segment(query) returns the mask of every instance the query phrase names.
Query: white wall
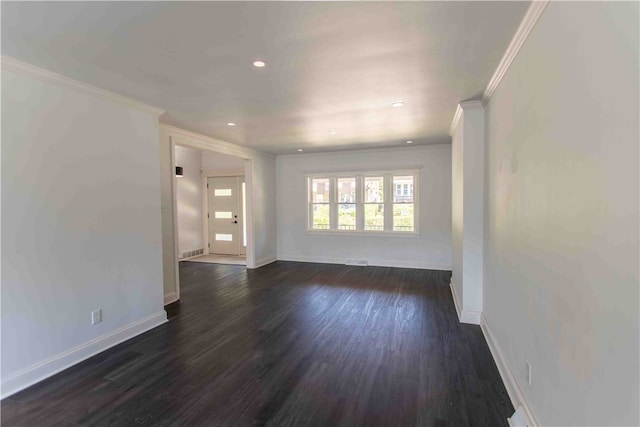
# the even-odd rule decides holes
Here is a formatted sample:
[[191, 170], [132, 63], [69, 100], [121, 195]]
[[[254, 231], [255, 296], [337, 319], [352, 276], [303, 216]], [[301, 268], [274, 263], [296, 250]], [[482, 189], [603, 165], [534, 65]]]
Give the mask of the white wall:
[[[381, 265], [451, 270], [451, 144], [429, 146], [403, 147], [394, 149], [361, 150], [314, 154], [285, 155], [277, 157], [277, 176], [278, 258], [285, 260], [342, 263], [349, 259], [367, 259], [370, 265]], [[420, 237], [332, 235], [311, 234], [306, 231], [307, 212], [306, 173], [334, 171], [352, 171], [420, 168]]]
[[462, 304], [463, 314], [468, 313], [472, 314], [470, 318], [480, 320], [473, 313], [481, 313], [483, 308], [483, 259], [484, 217], [485, 155], [485, 130], [484, 123], [485, 119], [484, 110], [479, 103], [462, 103], [464, 118], [464, 146], [463, 150], [464, 162], [464, 199], [463, 266], [463, 287]]
[[253, 250], [255, 258], [255, 265], [260, 266], [275, 261], [277, 256], [276, 183], [276, 160], [273, 156], [257, 155], [252, 160], [252, 173], [246, 175], [247, 186], [252, 189], [252, 197], [248, 202], [251, 206], [248, 210], [248, 225], [253, 223]]
[[194, 149], [187, 147], [175, 146], [175, 161], [177, 166], [182, 166], [184, 175], [176, 180], [178, 225], [179, 247], [179, 254], [196, 250], [203, 249], [202, 219], [202, 182], [201, 169], [203, 153], [199, 150]]
[[479, 101], [460, 102], [454, 121], [457, 120], [452, 133], [452, 190], [453, 258], [452, 281], [455, 291], [454, 296], [460, 320], [465, 323], [480, 324], [483, 301], [483, 247], [484, 227], [485, 143], [484, 108]]
[[[109, 346], [167, 320], [163, 309], [159, 189], [158, 144], [158, 120], [156, 115], [99, 96], [38, 80], [8, 70], [3, 62], [2, 79], [2, 266], [1, 338], [2, 342], [2, 395], [7, 395]], [[91, 310], [102, 309], [103, 323], [91, 326]]]
[[464, 176], [463, 171], [464, 117], [462, 116], [459, 120], [452, 135], [452, 274], [451, 281], [455, 287], [456, 307], [459, 311], [463, 308], [461, 299], [463, 294], [463, 251], [464, 213], [463, 209], [464, 205]]
[[[639, 60], [638, 3], [594, 2], [580, 3], [550, 2], [487, 106], [488, 177], [486, 233], [485, 298], [484, 311], [487, 322], [540, 425], [639, 425], [639, 226]], [[525, 382], [525, 359], [532, 363], [532, 386]]]
[[215, 171], [220, 172], [231, 171], [244, 170], [244, 161], [242, 158], [209, 151], [204, 151], [202, 154], [202, 171]]

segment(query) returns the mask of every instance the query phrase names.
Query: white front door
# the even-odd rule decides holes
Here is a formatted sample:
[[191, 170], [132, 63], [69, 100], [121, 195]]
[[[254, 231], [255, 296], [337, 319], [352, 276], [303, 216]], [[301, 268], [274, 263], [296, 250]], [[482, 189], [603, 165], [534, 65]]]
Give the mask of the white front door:
[[244, 177], [211, 177], [207, 179], [208, 211], [209, 253], [239, 255], [243, 246], [243, 224], [241, 186]]

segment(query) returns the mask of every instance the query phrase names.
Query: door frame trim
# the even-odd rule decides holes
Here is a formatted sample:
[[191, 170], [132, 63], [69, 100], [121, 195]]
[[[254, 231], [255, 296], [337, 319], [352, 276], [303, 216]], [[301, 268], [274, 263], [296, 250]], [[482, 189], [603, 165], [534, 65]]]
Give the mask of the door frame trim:
[[[208, 213], [208, 195], [207, 184], [208, 178], [225, 177], [244, 177], [246, 183], [245, 171], [241, 169], [231, 169], [233, 170], [206, 171], [202, 171], [201, 175], [202, 195], [202, 216], [203, 222], [202, 226], [203, 234], [203, 241], [204, 249], [208, 255], [210, 252], [209, 243], [209, 223], [207, 215]], [[247, 228], [247, 247], [248, 243], [248, 226]], [[243, 218], [246, 224], [247, 219]], [[241, 201], [241, 194], [240, 196], [239, 195]]]
[[175, 149], [176, 145], [172, 137], [170, 137], [170, 158], [172, 179], [171, 192], [171, 198], [172, 202], [171, 206], [172, 210], [173, 229], [172, 238], [173, 236], [174, 255], [175, 269], [174, 273], [175, 277], [175, 291], [171, 293], [172, 298], [169, 299], [165, 298], [164, 304], [166, 305], [174, 302], [180, 300], [180, 288], [179, 265], [180, 260], [179, 245], [179, 237], [177, 203], [177, 186], [176, 165], [176, 158]]

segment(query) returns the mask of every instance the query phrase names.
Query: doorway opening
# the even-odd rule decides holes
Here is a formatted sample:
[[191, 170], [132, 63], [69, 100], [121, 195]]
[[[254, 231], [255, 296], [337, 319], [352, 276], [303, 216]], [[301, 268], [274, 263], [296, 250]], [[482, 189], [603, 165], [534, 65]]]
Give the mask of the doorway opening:
[[252, 160], [230, 154], [215, 151], [215, 147], [211, 147], [171, 138], [172, 170], [176, 170], [173, 181], [174, 237], [176, 278], [176, 291], [175, 300], [179, 299], [180, 291], [180, 263], [185, 262], [228, 264], [251, 268], [254, 264], [252, 210]]

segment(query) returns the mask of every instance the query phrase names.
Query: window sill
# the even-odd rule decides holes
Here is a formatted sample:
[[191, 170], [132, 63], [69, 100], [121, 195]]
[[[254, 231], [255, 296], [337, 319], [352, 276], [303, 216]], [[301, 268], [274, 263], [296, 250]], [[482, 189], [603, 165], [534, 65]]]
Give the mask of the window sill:
[[390, 232], [370, 231], [355, 231], [321, 230], [315, 230], [307, 229], [305, 234], [316, 235], [345, 236], [353, 236], [362, 237], [366, 236], [377, 237], [389, 237], [412, 238], [419, 238], [421, 234], [417, 231], [411, 232], [396, 232], [388, 231]]

